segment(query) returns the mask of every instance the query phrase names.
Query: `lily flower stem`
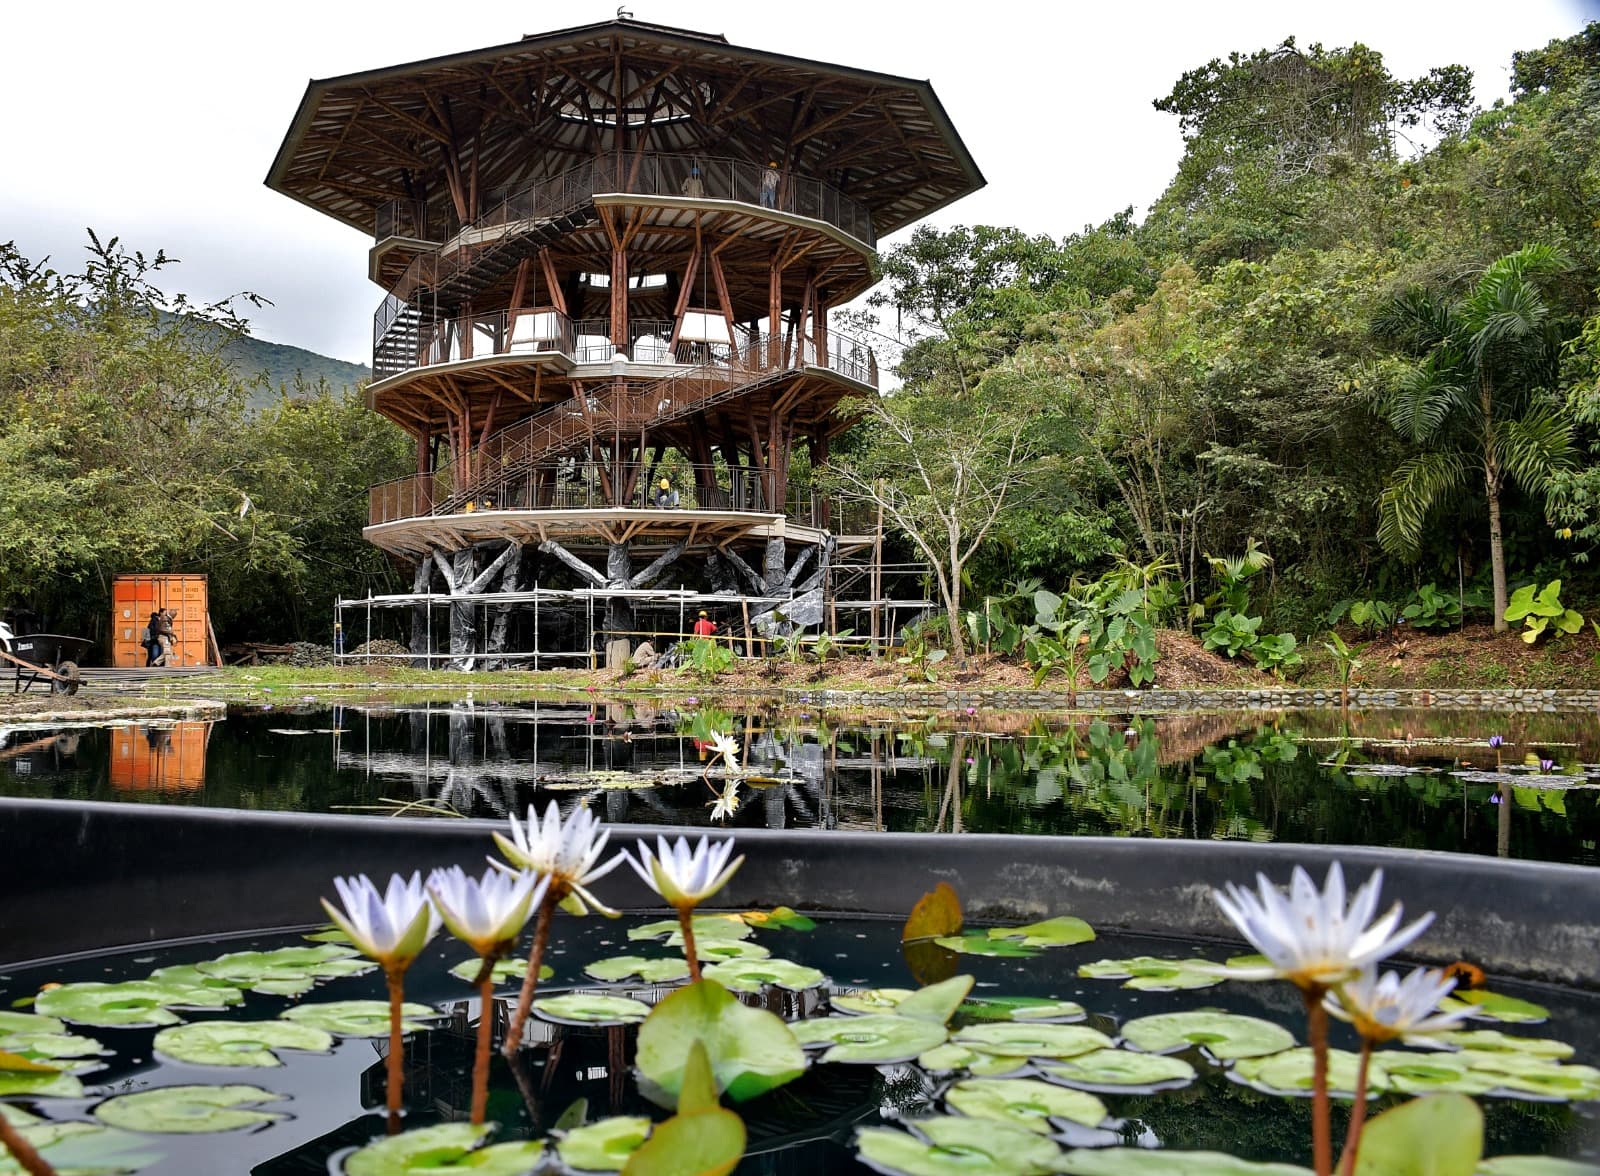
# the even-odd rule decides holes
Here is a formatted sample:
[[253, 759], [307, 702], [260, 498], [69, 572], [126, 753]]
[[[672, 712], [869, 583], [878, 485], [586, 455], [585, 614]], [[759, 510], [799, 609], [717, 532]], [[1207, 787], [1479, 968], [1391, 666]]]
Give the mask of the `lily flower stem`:
[[527, 967], [517, 1004], [501, 1050], [508, 1059], [514, 1057], [521, 1045], [524, 1027], [537, 987], [542, 958], [547, 945], [553, 912], [564, 894], [557, 894], [553, 884], [540, 905]]
[[15, 1159], [20, 1167], [31, 1176], [56, 1176], [56, 1171], [2, 1114], [0, 1116], [0, 1143]]
[[404, 968], [385, 968], [390, 1008], [390, 1025], [386, 1085], [387, 1107], [387, 1130], [390, 1135], [398, 1134], [401, 1129], [400, 1113], [402, 1108], [404, 1075], [402, 1018]]
[[701, 980], [701, 972], [697, 954], [692, 922], [694, 906], [685, 905], [677, 908], [686, 959], [688, 964], [691, 983]]
[[1366, 1114], [1369, 1067], [1374, 1045], [1370, 1039], [1363, 1037], [1360, 1053], [1355, 1090], [1355, 1098], [1343, 1151], [1339, 1166], [1340, 1176], [1352, 1176], [1357, 1156]]
[[488, 1089], [492, 1036], [496, 1010], [493, 994], [494, 956], [481, 957], [481, 968], [477, 977], [480, 997], [480, 1014], [476, 1042], [471, 1103], [471, 1125], [480, 1125], [485, 1121]]
[[1332, 1176], [1333, 1169], [1328, 1081], [1328, 1015], [1323, 1004], [1326, 988], [1318, 984], [1301, 989], [1308, 1016], [1308, 1038], [1313, 1054], [1313, 1166], [1317, 1176]]

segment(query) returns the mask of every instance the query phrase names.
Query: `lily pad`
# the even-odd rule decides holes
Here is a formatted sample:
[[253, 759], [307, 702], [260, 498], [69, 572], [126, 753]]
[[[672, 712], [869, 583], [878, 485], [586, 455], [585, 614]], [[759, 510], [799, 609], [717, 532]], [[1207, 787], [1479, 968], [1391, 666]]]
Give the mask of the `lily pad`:
[[764, 960], [733, 960], [709, 966], [703, 970], [702, 975], [736, 991], [759, 992], [768, 986], [775, 986], [794, 991], [804, 991], [827, 983], [827, 977], [821, 971], [782, 959], [773, 958]]
[[989, 928], [988, 935], [991, 939], [1004, 940], [1020, 940], [1025, 946], [1046, 948], [1068, 946], [1093, 941], [1096, 937], [1093, 928], [1084, 920], [1069, 916], [1060, 916], [1018, 927], [1006, 927]]
[[1029, 947], [1022, 942], [1006, 939], [992, 938], [983, 931], [970, 931], [960, 935], [939, 937], [932, 941], [947, 950], [961, 954], [1008, 958], [1027, 958], [1039, 954], [1038, 949]]
[[351, 1154], [345, 1162], [344, 1170], [347, 1176], [407, 1176], [412, 1173], [431, 1173], [437, 1171], [471, 1170], [479, 1176], [523, 1176], [535, 1167], [543, 1152], [543, 1140], [521, 1140], [484, 1147], [494, 1128], [491, 1124], [445, 1123], [402, 1133], [372, 1143]]
[[894, 1009], [895, 1015], [946, 1025], [968, 996], [974, 984], [974, 976], [958, 975], [944, 981], [923, 987], [903, 998]]
[[282, 1112], [254, 1109], [262, 1104], [283, 1101], [283, 1096], [252, 1085], [179, 1085], [119, 1095], [100, 1103], [92, 1112], [102, 1122], [125, 1129], [152, 1133], [179, 1134], [221, 1132], [256, 1126], [283, 1118]]
[[[492, 982], [497, 985], [513, 981], [520, 982], [526, 977], [527, 960], [523, 958], [498, 960], [494, 963], [491, 975]], [[452, 976], [469, 983], [475, 980], [481, 968], [481, 962], [477, 957], [459, 962], [448, 970]], [[554, 969], [548, 965], [541, 965], [538, 978], [541, 982], [554, 977]]]
[[568, 1167], [579, 1171], [620, 1172], [631, 1154], [646, 1140], [652, 1129], [652, 1121], [647, 1117], [616, 1116], [570, 1130], [557, 1144], [556, 1149], [562, 1162]]
[[1054, 1171], [1062, 1153], [1055, 1143], [1028, 1130], [988, 1120], [953, 1115], [905, 1121], [918, 1135], [886, 1127], [865, 1127], [858, 1132], [856, 1143], [859, 1158], [877, 1170], [904, 1176], [959, 1176], [978, 1171], [1000, 1176], [1041, 1176]]
[[1057, 1059], [1075, 1057], [1095, 1050], [1111, 1048], [1114, 1042], [1104, 1034], [1087, 1026], [1040, 1023], [1000, 1022], [968, 1026], [958, 1031], [953, 1038], [955, 1043], [969, 1046], [982, 1052], [999, 1055]]
[[1478, 1166], [1476, 1176], [1594, 1176], [1595, 1169], [1592, 1164], [1546, 1156], [1504, 1156], [1483, 1160]]
[[320, 943], [351, 944], [351, 940], [346, 932], [337, 926], [329, 924], [314, 932], [304, 934], [302, 938], [311, 942]]
[[331, 943], [304, 947], [288, 947], [267, 951], [248, 951], [232, 953], [194, 965], [200, 972], [259, 993], [275, 995], [296, 996], [310, 990], [316, 981], [366, 974], [378, 966], [373, 962], [360, 958], [353, 948]]
[[[698, 943], [702, 939], [736, 940], [749, 938], [753, 929], [738, 916], [697, 915], [692, 918], [693, 931]], [[665, 938], [670, 945], [682, 945], [680, 922], [674, 918], [651, 922], [629, 930], [628, 939], [636, 941]]]
[[65, 1031], [65, 1024], [59, 1019], [34, 1013], [27, 1013], [4, 1010], [0, 1010], [0, 1039], [16, 1034], [34, 1035], [38, 1034], [59, 1033]]
[[855, 1016], [833, 1016], [804, 1020], [790, 1025], [797, 1042], [806, 1047], [828, 1047], [820, 1059], [826, 1063], [837, 1062], [871, 1064], [884, 1064], [907, 1061], [945, 1042], [948, 1033], [942, 1024], [888, 1014], [868, 1014]]
[[153, 1027], [176, 1024], [180, 1019], [172, 1009], [218, 1010], [239, 1002], [244, 998], [237, 988], [186, 985], [153, 981], [128, 981], [119, 983], [88, 982], [69, 984], [40, 993], [35, 1003], [36, 1012], [75, 1023], [104, 1027]]
[[187, 1024], [161, 1030], [154, 1038], [153, 1047], [162, 1056], [193, 1064], [238, 1067], [275, 1067], [283, 1064], [274, 1051], [288, 1049], [317, 1053], [330, 1053], [335, 1045], [332, 1035], [317, 1027], [285, 1021], [212, 1021]]
[[1446, 1092], [1481, 1095], [1493, 1090], [1497, 1081], [1491, 1074], [1472, 1071], [1469, 1060], [1458, 1054], [1386, 1050], [1375, 1059], [1382, 1069], [1385, 1085], [1389, 1089], [1411, 1094]]
[[0, 1067], [0, 1096], [56, 1097], [79, 1098], [83, 1096], [83, 1086], [78, 1078], [68, 1073], [43, 1065], [23, 1070]]
[[596, 980], [607, 982], [617, 982], [636, 976], [643, 982], [649, 984], [671, 983], [686, 978], [689, 974], [688, 962], [680, 957], [649, 958], [638, 956], [624, 955], [595, 961], [584, 968], [586, 974]]
[[960, 1006], [959, 1013], [969, 1019], [993, 1021], [1059, 1022], [1081, 1020], [1086, 1016], [1083, 1006], [1073, 1001], [1021, 996], [969, 998]]
[[[1311, 1095], [1313, 1082], [1313, 1051], [1301, 1046], [1272, 1055], [1241, 1058], [1234, 1066], [1232, 1074], [1253, 1088], [1268, 1094]], [[1347, 1050], [1329, 1049], [1327, 1064], [1327, 1081], [1329, 1091], [1353, 1097], [1359, 1062], [1358, 1055]], [[1375, 1057], [1368, 1071], [1368, 1096], [1385, 1090], [1386, 1080], [1381, 1061]]]
[[743, 911], [739, 916], [746, 924], [758, 928], [776, 928], [799, 931], [811, 931], [817, 926], [813, 920], [796, 912], [788, 906], [778, 906], [769, 911]]
[[1073, 1176], [1311, 1176], [1310, 1170], [1289, 1164], [1254, 1162], [1217, 1152], [1191, 1152], [1137, 1148], [1107, 1148], [1103, 1149], [1081, 1149], [1069, 1152], [1056, 1171]]
[[1105, 959], [1078, 967], [1078, 976], [1086, 978], [1124, 980], [1123, 988], [1151, 991], [1170, 991], [1210, 987], [1221, 983], [1226, 977], [1223, 971], [1208, 961], [1193, 959], [1162, 959], [1146, 956], [1124, 959]]
[[918, 900], [902, 929], [902, 942], [957, 935], [963, 925], [963, 915], [959, 897], [949, 883], [942, 881]]
[[1507, 1023], [1538, 1023], [1548, 1020], [1549, 1013], [1546, 1008], [1531, 1002], [1482, 989], [1455, 991], [1441, 1002], [1441, 1009], [1456, 1009], [1464, 1005], [1472, 1006], [1471, 1017]]
[[1464, 1052], [1454, 1056], [1467, 1060], [1474, 1073], [1493, 1078], [1496, 1090], [1520, 1096], [1563, 1101], [1584, 1101], [1600, 1099], [1600, 1070], [1586, 1065], [1565, 1064], [1551, 1059], [1508, 1052]]
[[1192, 1046], [1201, 1046], [1218, 1061], [1265, 1056], [1281, 1052], [1293, 1046], [1295, 1040], [1289, 1031], [1271, 1022], [1256, 1018], [1212, 1010], [1159, 1014], [1128, 1021], [1121, 1029], [1122, 1036], [1133, 1048], [1153, 1053], [1177, 1052]]
[[1473, 1173], [1481, 1157], [1483, 1140], [1483, 1115], [1472, 1099], [1460, 1094], [1437, 1094], [1403, 1103], [1372, 1119], [1366, 1126], [1353, 1170], [1356, 1176], [1450, 1176]]
[[735, 1113], [716, 1105], [692, 1112], [681, 1112], [656, 1126], [649, 1137], [628, 1160], [627, 1169], [631, 1176], [727, 1176], [738, 1166], [746, 1147], [747, 1135], [743, 1120]]
[[1463, 1050], [1486, 1052], [1509, 1052], [1560, 1060], [1568, 1059], [1576, 1052], [1570, 1044], [1554, 1039], [1531, 1038], [1508, 1034], [1498, 1030], [1457, 1030], [1438, 1035], [1436, 1040]]
[[[79, 1121], [35, 1121], [20, 1126], [19, 1133], [60, 1176], [125, 1176], [160, 1160], [160, 1153], [151, 1149], [149, 1142], [129, 1133], [99, 1124]], [[11, 1176], [25, 1172], [20, 1164], [0, 1146], [0, 1176]]]
[[917, 1063], [922, 1069], [936, 1073], [966, 1071], [977, 1076], [1000, 1076], [1010, 1074], [1031, 1064], [1029, 1058], [984, 1053], [965, 1045], [947, 1043], [934, 1047], [918, 1056]]
[[883, 988], [854, 990], [830, 996], [830, 1005], [836, 1012], [859, 1015], [866, 1014], [885, 1014], [893, 1011], [900, 1001], [911, 995], [913, 990], [901, 988]]
[[806, 1055], [787, 1024], [770, 1012], [741, 1004], [728, 990], [714, 981], [702, 980], [675, 991], [662, 1000], [639, 1031], [636, 1064], [641, 1076], [641, 1088], [655, 1101], [672, 1106], [676, 1101], [692, 1046], [699, 1040], [707, 1052], [718, 1089], [740, 1103], [793, 1080], [805, 1070]]
[[590, 992], [575, 992], [536, 999], [533, 1004], [535, 1014], [546, 1020], [561, 1024], [586, 1025], [615, 1025], [640, 1023], [651, 1013], [651, 1006], [632, 999]]
[[1042, 1063], [1040, 1069], [1052, 1080], [1081, 1089], [1117, 1093], [1131, 1092], [1130, 1088], [1146, 1092], [1181, 1088], [1196, 1079], [1196, 1069], [1183, 1059], [1164, 1055], [1113, 1049], [1100, 1049], [1063, 1061]]
[[1096, 1126], [1107, 1116], [1104, 1104], [1093, 1095], [1035, 1079], [975, 1078], [956, 1083], [945, 1094], [945, 1101], [953, 1109], [971, 1117], [991, 1119], [1047, 1136], [1053, 1130], [1050, 1119], [1063, 1119], [1089, 1126]]
[[12, 1034], [8, 1036], [0, 1036], [0, 1053], [12, 1053], [36, 1061], [45, 1061], [94, 1057], [106, 1052], [102, 1044], [93, 1038], [62, 1033], [39, 1033], [35, 1034]]
[[[736, 960], [753, 960], [766, 959], [771, 956], [771, 950], [759, 943], [752, 941], [717, 939], [696, 939], [696, 953], [702, 963]], [[682, 947], [681, 941], [674, 945]]]
[[[349, 1000], [298, 1005], [282, 1012], [281, 1019], [308, 1026], [342, 1037], [386, 1037], [390, 1031], [390, 1007], [386, 1000]], [[422, 1031], [432, 1027], [422, 1022], [439, 1020], [441, 1014], [430, 1006], [407, 1002], [402, 1005], [402, 1031], [408, 1033]]]

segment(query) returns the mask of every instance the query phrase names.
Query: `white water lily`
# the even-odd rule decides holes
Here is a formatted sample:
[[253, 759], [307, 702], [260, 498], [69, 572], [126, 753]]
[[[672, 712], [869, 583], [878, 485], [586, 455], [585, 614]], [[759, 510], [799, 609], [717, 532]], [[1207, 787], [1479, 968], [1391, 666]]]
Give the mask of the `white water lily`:
[[511, 875], [491, 869], [478, 878], [470, 877], [458, 865], [444, 869], [435, 869], [429, 877], [427, 887], [446, 927], [453, 935], [467, 943], [481, 957], [498, 957], [508, 950], [543, 899], [550, 884], [549, 879], [529, 872]]
[[729, 770], [736, 772], [741, 770], [739, 759], [742, 749], [740, 743], [730, 734], [712, 731], [709, 736], [710, 745], [714, 754], [721, 756]]
[[1431, 1046], [1439, 1044], [1429, 1040], [1430, 1035], [1456, 1030], [1473, 1010], [1465, 1006], [1457, 1010], [1441, 1011], [1439, 1005], [1455, 987], [1455, 981], [1437, 970], [1418, 968], [1402, 979], [1397, 972], [1378, 973], [1375, 968], [1367, 968], [1358, 977], [1326, 996], [1325, 1006], [1332, 1015], [1353, 1025], [1362, 1037], [1375, 1044], [1400, 1038], [1412, 1044]]
[[680, 838], [674, 847], [665, 837], [658, 837], [656, 853], [641, 842], [638, 846], [639, 860], [624, 851], [624, 856], [643, 881], [670, 904], [681, 911], [691, 908], [718, 892], [744, 862], [743, 854], [729, 863], [735, 844], [732, 838], [714, 843], [704, 836], [692, 849], [687, 838]]
[[1266, 967], [1229, 969], [1229, 975], [1238, 979], [1285, 979], [1310, 992], [1354, 979], [1366, 967], [1401, 950], [1422, 934], [1434, 918], [1431, 912], [1398, 931], [1403, 909], [1399, 902], [1374, 922], [1383, 874], [1380, 868], [1356, 891], [1347, 908], [1343, 870], [1337, 861], [1330, 868], [1324, 890], [1319, 892], [1304, 868], [1295, 867], [1287, 897], [1263, 875], [1257, 874], [1259, 895], [1229, 883], [1225, 892], [1212, 891], [1216, 903], [1244, 936], [1269, 962]]
[[739, 795], [741, 781], [735, 779], [729, 781], [720, 792], [713, 792], [717, 799], [707, 803], [712, 810], [710, 816], [712, 820], [724, 820], [737, 812], [742, 803], [742, 799]]
[[333, 922], [348, 935], [353, 945], [365, 955], [379, 962], [387, 970], [404, 970], [439, 930], [440, 919], [423, 885], [420, 872], [414, 872], [409, 878], [396, 874], [391, 877], [386, 890], [380, 891], [367, 875], [334, 878], [334, 885], [344, 906], [342, 910], [323, 898], [322, 904]]
[[625, 857], [620, 852], [605, 863], [597, 865], [611, 834], [601, 829], [601, 821], [588, 808], [578, 807], [563, 822], [557, 802], [551, 801], [542, 822], [533, 806], [529, 806], [526, 828], [510, 815], [511, 837], [495, 832], [493, 838], [511, 866], [491, 859], [491, 864], [504, 873], [515, 874], [525, 870], [549, 879], [549, 894], [571, 913], [581, 915], [591, 908], [612, 917], [618, 913], [596, 899], [587, 887], [619, 866]]

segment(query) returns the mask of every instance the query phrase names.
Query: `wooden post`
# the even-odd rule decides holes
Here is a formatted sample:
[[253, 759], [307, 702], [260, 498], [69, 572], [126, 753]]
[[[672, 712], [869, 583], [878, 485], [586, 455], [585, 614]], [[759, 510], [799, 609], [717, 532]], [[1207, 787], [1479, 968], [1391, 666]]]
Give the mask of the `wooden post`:
[[779, 363], [779, 351], [782, 290], [782, 273], [778, 255], [775, 250], [769, 262], [768, 287], [768, 312], [769, 334], [766, 365], [769, 369], [777, 367]]
[[882, 594], [882, 549], [884, 516], [881, 479], [875, 487], [875, 496], [877, 500], [877, 517], [872, 550], [872, 562], [869, 582], [871, 597], [870, 611], [871, 619], [871, 644], [873, 658], [879, 657], [880, 620], [879, 613]]

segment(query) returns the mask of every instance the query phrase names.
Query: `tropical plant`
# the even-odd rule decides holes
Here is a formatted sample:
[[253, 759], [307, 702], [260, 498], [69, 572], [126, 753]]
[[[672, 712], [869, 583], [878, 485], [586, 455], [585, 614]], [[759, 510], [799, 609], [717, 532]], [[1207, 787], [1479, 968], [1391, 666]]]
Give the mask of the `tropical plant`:
[[935, 648], [920, 628], [907, 633], [904, 644], [905, 653], [896, 659], [898, 664], [907, 667], [905, 674], [907, 681], [932, 683], [937, 680], [933, 668], [948, 657], [948, 652], [941, 648]]
[[1372, 632], [1392, 629], [1400, 615], [1400, 605], [1380, 599], [1364, 600], [1344, 600], [1335, 605], [1326, 616], [1326, 622], [1331, 625], [1337, 624], [1347, 617], [1351, 623], [1361, 629]]
[[1297, 647], [1299, 642], [1291, 632], [1260, 636], [1249, 654], [1259, 668], [1268, 671], [1281, 678], [1284, 670], [1301, 665], [1303, 658]]
[[682, 651], [692, 673], [702, 682], [710, 682], [733, 666], [736, 657], [730, 648], [712, 638], [697, 637], [686, 639], [682, 644]]
[[1211, 623], [1201, 636], [1204, 648], [1211, 651], [1220, 651], [1230, 658], [1236, 658], [1241, 654], [1254, 649], [1260, 640], [1259, 630], [1264, 618], [1242, 616], [1225, 607], [1214, 616]]
[[841, 629], [838, 633], [830, 633], [824, 629], [820, 631], [815, 638], [812, 647], [814, 655], [819, 663], [825, 663], [831, 655], [841, 648], [845, 639], [853, 636], [853, 628]]
[[1347, 644], [1336, 632], [1329, 630], [1327, 634], [1327, 640], [1322, 643], [1332, 659], [1335, 671], [1340, 681], [1342, 706], [1348, 706], [1349, 690], [1352, 680], [1363, 664]]
[[1440, 591], [1434, 583], [1423, 584], [1416, 590], [1411, 601], [1403, 608], [1401, 615], [1412, 627], [1423, 630], [1452, 628], [1460, 625], [1462, 616], [1460, 599]]
[[1531, 244], [1491, 262], [1464, 298], [1454, 299], [1439, 291], [1415, 287], [1392, 301], [1375, 323], [1378, 332], [1422, 357], [1397, 378], [1383, 408], [1390, 423], [1401, 436], [1420, 448], [1393, 471], [1380, 497], [1379, 541], [1386, 550], [1412, 560], [1419, 555], [1426, 521], [1435, 507], [1465, 492], [1473, 466], [1481, 467], [1488, 517], [1496, 631], [1506, 630], [1507, 586], [1502, 534], [1502, 496], [1509, 477], [1534, 499], [1544, 498], [1555, 474], [1574, 464], [1572, 429], [1556, 390], [1562, 341], [1556, 313], [1538, 282], [1567, 264], [1549, 245]]
[[1237, 614], [1245, 613], [1249, 607], [1249, 580], [1272, 564], [1272, 559], [1259, 546], [1253, 537], [1248, 540], [1245, 553], [1234, 557], [1215, 557], [1208, 554], [1205, 558], [1219, 584], [1214, 593], [1206, 598], [1204, 603], [1208, 608], [1220, 605]]
[[1577, 611], [1564, 606], [1560, 599], [1562, 583], [1558, 578], [1541, 588], [1534, 582], [1522, 586], [1512, 594], [1503, 615], [1507, 622], [1524, 621], [1524, 630], [1521, 635], [1524, 643], [1533, 644], [1548, 630], [1572, 636], [1582, 630], [1583, 618]]

